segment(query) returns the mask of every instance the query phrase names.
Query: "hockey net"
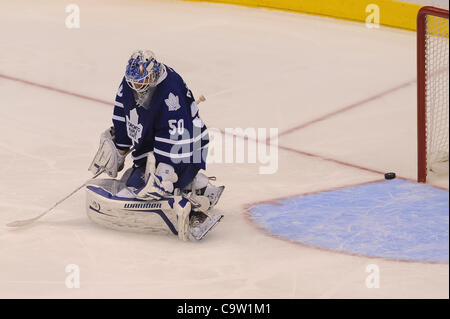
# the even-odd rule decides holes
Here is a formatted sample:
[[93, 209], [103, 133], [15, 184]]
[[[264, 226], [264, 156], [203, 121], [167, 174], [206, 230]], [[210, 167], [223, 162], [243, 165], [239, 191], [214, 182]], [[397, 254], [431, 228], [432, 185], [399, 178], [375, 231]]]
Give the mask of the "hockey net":
[[448, 174], [449, 158], [449, 20], [449, 11], [432, 7], [422, 7], [418, 14], [417, 28], [418, 106], [418, 182], [426, 182], [429, 171], [439, 174]]

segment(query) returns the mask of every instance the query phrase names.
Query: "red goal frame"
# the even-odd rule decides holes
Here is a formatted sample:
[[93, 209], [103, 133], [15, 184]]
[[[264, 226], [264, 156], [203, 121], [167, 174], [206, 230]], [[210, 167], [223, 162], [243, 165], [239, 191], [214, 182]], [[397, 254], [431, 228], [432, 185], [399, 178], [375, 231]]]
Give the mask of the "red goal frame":
[[417, 113], [418, 153], [418, 182], [426, 183], [427, 174], [427, 157], [426, 124], [426, 72], [425, 68], [426, 64], [425, 56], [426, 22], [426, 16], [430, 15], [449, 19], [449, 11], [442, 9], [429, 6], [425, 6], [419, 10], [417, 18]]

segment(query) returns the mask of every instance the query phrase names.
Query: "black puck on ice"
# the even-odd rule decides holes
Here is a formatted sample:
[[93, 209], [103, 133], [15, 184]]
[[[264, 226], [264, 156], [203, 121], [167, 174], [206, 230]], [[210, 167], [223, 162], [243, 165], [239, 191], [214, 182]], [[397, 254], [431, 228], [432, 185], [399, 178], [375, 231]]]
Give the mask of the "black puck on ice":
[[394, 179], [396, 176], [397, 175], [393, 172], [390, 172], [385, 174], [385, 179], [390, 180], [390, 179]]

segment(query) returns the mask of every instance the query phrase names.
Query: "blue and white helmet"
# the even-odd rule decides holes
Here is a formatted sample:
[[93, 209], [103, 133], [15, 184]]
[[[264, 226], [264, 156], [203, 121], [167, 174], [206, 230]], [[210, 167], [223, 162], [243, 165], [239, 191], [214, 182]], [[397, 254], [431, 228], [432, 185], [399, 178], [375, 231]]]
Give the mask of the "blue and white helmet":
[[156, 61], [155, 56], [153, 52], [149, 50], [137, 50], [132, 53], [127, 65], [125, 74], [125, 78], [129, 86], [137, 92], [141, 93], [145, 91], [150, 87], [155, 87], [161, 72], [161, 63]]

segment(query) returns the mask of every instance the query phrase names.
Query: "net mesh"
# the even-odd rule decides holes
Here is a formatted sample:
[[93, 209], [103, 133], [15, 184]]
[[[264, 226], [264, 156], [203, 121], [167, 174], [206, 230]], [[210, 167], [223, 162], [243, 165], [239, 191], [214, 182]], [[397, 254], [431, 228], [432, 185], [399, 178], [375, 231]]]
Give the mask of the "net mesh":
[[427, 156], [428, 170], [432, 171], [436, 168], [449, 160], [449, 28], [448, 19], [430, 15], [429, 14], [426, 18], [425, 53], [425, 68], [426, 80], [425, 84], [426, 92], [426, 126]]

